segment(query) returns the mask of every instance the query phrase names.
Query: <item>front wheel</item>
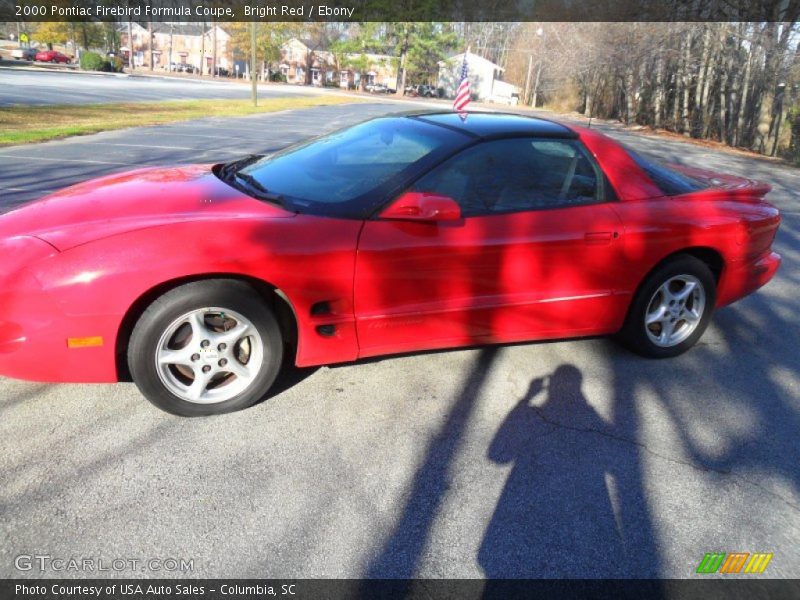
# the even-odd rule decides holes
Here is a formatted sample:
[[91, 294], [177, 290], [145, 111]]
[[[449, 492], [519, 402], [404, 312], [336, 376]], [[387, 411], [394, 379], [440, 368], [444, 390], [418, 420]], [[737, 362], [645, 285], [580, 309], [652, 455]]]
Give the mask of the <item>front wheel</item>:
[[243, 282], [234, 280], [210, 280], [185, 284], [164, 294], [147, 308], [134, 327], [128, 349], [128, 363], [133, 380], [146, 398], [164, 411], [183, 416], [196, 416], [226, 413], [248, 407], [262, 398], [273, 384], [281, 365], [283, 346], [280, 329], [272, 312], [255, 289]]
[[643, 283], [632, 302], [626, 322], [620, 334], [622, 341], [632, 350], [644, 356], [655, 358], [664, 358], [676, 356], [688, 350], [699, 340], [709, 323], [716, 300], [716, 282], [713, 274], [707, 265], [695, 257], [684, 255], [670, 260], [655, 270]]

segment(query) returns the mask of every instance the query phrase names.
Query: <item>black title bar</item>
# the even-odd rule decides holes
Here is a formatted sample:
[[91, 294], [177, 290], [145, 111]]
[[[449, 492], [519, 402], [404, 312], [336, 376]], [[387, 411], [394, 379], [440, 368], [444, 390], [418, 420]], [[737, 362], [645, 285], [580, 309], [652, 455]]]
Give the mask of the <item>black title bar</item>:
[[0, 0], [0, 21], [12, 22], [73, 21], [217, 21], [224, 22], [239, 21], [274, 22], [333, 21], [337, 22], [444, 21], [468, 22], [501, 21], [585, 21], [602, 22], [741, 21], [774, 22], [793, 21], [797, 19], [800, 0], [428, 0], [185, 0]]
[[793, 580], [722, 578], [684, 580], [456, 580], [296, 580], [188, 579], [184, 580], [100, 579], [89, 580], [71, 579], [0, 579], [0, 597], [4, 600], [182, 600], [268, 600], [273, 598], [285, 600], [331, 600], [364, 598], [386, 600], [423, 598], [427, 600], [526, 600], [530, 598], [613, 599], [648, 599], [757, 600], [761, 598], [800, 598], [800, 582]]

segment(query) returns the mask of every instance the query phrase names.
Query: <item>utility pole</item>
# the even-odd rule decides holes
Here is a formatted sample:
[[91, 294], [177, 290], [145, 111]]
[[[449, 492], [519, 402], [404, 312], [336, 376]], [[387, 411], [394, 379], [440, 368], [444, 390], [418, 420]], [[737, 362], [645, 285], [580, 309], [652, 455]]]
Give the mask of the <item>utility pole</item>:
[[129, 17], [128, 26], [129, 55], [128, 58], [129, 68], [131, 72], [134, 70], [133, 48], [134, 48], [132, 29], [132, 21]]
[[173, 41], [174, 23], [170, 23], [169, 49], [168, 56], [168, 65], [167, 69], [170, 74], [173, 70], [173, 62], [172, 57], [173, 45]]
[[217, 77], [217, 26], [216, 21], [212, 21], [212, 46], [213, 44], [212, 53], [212, 77]]
[[531, 107], [536, 109], [538, 91], [542, 67], [542, 63], [540, 59], [537, 67], [537, 71], [533, 91], [532, 100]]
[[148, 39], [149, 61], [149, 70], [153, 71], [154, 67], [153, 62], [153, 38], [152, 21], [148, 23]]
[[250, 67], [251, 85], [251, 94], [254, 107], [258, 105], [257, 96], [257, 82], [256, 59], [256, 30], [257, 24], [254, 20], [251, 24], [251, 63]]
[[526, 78], [524, 92], [524, 100], [525, 104], [528, 104], [530, 97], [530, 86], [532, 69], [533, 59], [532, 53], [529, 57], [529, 63]]
[[200, 69], [200, 76], [202, 79], [204, 73], [205, 65], [205, 36], [206, 30], [205, 25], [205, 21], [201, 21], [201, 40], [200, 63], [199, 67]]
[[543, 49], [545, 37], [544, 29], [541, 27], [536, 30], [536, 35], [540, 37], [542, 41], [538, 44], [539, 52], [539, 57], [537, 63], [537, 71], [533, 90], [531, 108], [536, 108], [539, 85], [543, 61]]

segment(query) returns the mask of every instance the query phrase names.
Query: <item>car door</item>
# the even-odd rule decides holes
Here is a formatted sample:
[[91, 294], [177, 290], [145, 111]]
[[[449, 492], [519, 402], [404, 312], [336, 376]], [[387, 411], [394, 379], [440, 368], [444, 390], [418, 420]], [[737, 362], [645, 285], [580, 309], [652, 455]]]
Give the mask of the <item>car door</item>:
[[415, 182], [410, 191], [435, 193], [455, 199], [462, 211], [460, 220], [431, 222], [376, 217], [365, 222], [359, 241], [354, 282], [355, 309], [360, 356], [451, 346], [599, 333], [607, 331], [616, 302], [614, 284], [619, 269], [620, 221], [611, 207], [613, 193], [593, 159], [577, 140], [528, 138], [489, 140], [470, 147]]

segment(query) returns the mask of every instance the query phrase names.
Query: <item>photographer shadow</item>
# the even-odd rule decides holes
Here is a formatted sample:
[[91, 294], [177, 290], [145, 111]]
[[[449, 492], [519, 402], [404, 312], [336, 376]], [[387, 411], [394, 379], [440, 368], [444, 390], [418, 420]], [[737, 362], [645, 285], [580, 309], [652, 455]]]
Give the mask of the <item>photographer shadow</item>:
[[659, 565], [650, 518], [642, 489], [639, 453], [635, 431], [622, 431], [602, 418], [583, 396], [581, 371], [573, 365], [563, 363], [549, 377], [534, 379], [527, 392], [507, 416], [489, 447], [488, 458], [499, 464], [514, 464], [483, 538], [478, 554], [478, 562], [489, 579], [497, 579], [535, 576], [539, 578], [587, 577], [610, 578], [637, 576], [657, 576]]

